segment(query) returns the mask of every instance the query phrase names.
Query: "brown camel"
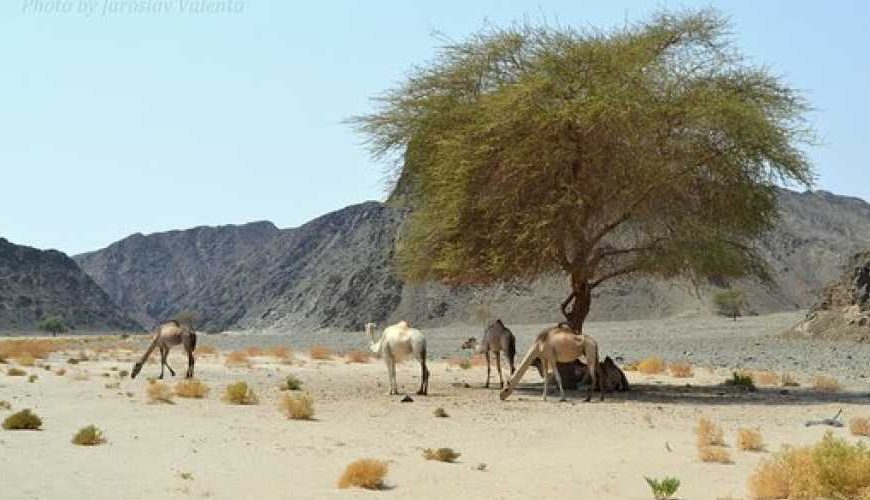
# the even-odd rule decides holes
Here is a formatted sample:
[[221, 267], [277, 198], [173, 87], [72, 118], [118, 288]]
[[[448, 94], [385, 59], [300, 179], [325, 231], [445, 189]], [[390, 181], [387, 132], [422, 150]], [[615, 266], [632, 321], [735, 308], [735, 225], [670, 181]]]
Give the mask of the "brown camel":
[[[545, 375], [551, 365], [560, 393], [560, 400], [565, 400], [561, 377], [555, 363], [570, 363], [582, 357], [585, 358], [587, 366], [599, 368], [597, 341], [590, 336], [578, 333], [562, 325], [542, 331], [538, 336], [515, 373], [500, 394], [500, 398], [504, 400], [511, 395], [527, 369], [537, 359], [541, 359], [542, 371]], [[586, 401], [590, 401], [595, 387], [599, 369], [589, 371], [591, 383], [588, 387]], [[548, 377], [545, 376], [542, 399], [546, 400], [548, 392]], [[602, 401], [604, 398], [604, 391], [600, 391]]]
[[144, 364], [155, 348], [159, 347], [161, 362], [161, 370], [158, 379], [164, 379], [164, 367], [169, 369], [171, 375], [175, 377], [175, 372], [169, 365], [167, 360], [170, 349], [176, 345], [183, 344], [188, 357], [188, 366], [186, 378], [192, 378], [194, 373], [194, 352], [196, 345], [196, 333], [194, 327], [171, 320], [160, 325], [155, 329], [153, 340], [140, 360], [134, 364], [131, 374], [131, 378], [135, 378], [140, 372]]
[[501, 352], [504, 352], [510, 368], [510, 374], [513, 375], [515, 371], [515, 357], [516, 353], [515, 338], [514, 334], [504, 324], [499, 318], [488, 325], [484, 333], [483, 339], [480, 343], [476, 338], [472, 337], [465, 341], [461, 346], [462, 349], [471, 349], [477, 354], [485, 354], [487, 365], [487, 374], [485, 387], [489, 389], [491, 372], [490, 355], [492, 351], [495, 355], [495, 362], [498, 372], [500, 389], [504, 387], [501, 363]]

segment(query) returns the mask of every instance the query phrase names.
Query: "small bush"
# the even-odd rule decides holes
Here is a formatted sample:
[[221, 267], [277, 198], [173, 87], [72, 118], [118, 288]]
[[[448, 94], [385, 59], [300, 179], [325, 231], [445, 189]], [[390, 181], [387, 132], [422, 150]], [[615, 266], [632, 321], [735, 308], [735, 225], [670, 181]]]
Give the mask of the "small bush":
[[736, 442], [738, 449], [746, 451], [762, 451], [764, 448], [763, 438], [759, 429], [741, 428], [737, 432], [737, 442]]
[[701, 417], [698, 421], [698, 425], [694, 432], [696, 432], [697, 444], [699, 448], [707, 446], [725, 446], [724, 434], [720, 426], [717, 425], [708, 419]]
[[34, 374], [32, 374], [28, 376], [28, 381], [29, 383], [33, 383], [37, 381], [38, 379], [38, 375]]
[[437, 417], [442, 418], [446, 418], [450, 416], [448, 414], [443, 408], [439, 407], [434, 410], [434, 416]]
[[24, 370], [16, 367], [12, 367], [7, 370], [7, 375], [10, 376], [24, 376], [28, 373]]
[[65, 368], [61, 367], [62, 368], [58, 368], [54, 373], [58, 376], [63, 376], [65, 375], [67, 370]]
[[0, 400], [0, 410], [11, 410], [12, 407], [10, 402], [5, 400]]
[[75, 381], [86, 381], [90, 379], [90, 374], [86, 371], [78, 371], [74, 372], [71, 378]]
[[675, 363], [668, 364], [668, 368], [672, 377], [679, 378], [690, 378], [694, 375], [693, 371], [693, 367], [691, 363], [687, 362], [679, 362]]
[[96, 446], [105, 443], [106, 439], [103, 432], [94, 425], [89, 425], [79, 430], [73, 437], [71, 441], [74, 444], [84, 446]]
[[368, 363], [371, 358], [370, 353], [364, 351], [356, 350], [346, 352], [345, 357], [348, 363]]
[[304, 420], [311, 420], [315, 412], [314, 405], [314, 398], [307, 394], [285, 394], [280, 401], [280, 406], [282, 411], [289, 419]]
[[175, 394], [180, 397], [185, 398], [190, 398], [201, 399], [206, 397], [210, 389], [207, 385], [196, 379], [186, 379], [178, 382], [175, 386]]
[[749, 478], [749, 489], [754, 498], [845, 498], [853, 499], [866, 498], [870, 490], [870, 450], [862, 443], [854, 445], [834, 436], [829, 431], [820, 442], [813, 446], [797, 447], [788, 447], [761, 463]]
[[107, 389], [120, 389], [120, 382], [116, 382], [110, 382], [105, 384], [104, 387]]
[[316, 345], [311, 347], [309, 351], [309, 355], [311, 359], [320, 360], [328, 360], [332, 358], [332, 354], [330, 349], [324, 346]]
[[50, 340], [6, 340], [0, 342], [0, 359], [15, 359], [24, 356], [41, 359], [47, 359], [52, 352], [57, 350], [62, 346], [61, 342]]
[[828, 376], [821, 375], [813, 378], [813, 388], [819, 391], [826, 392], [837, 392], [841, 390], [841, 386], [838, 380], [832, 377]]
[[118, 377], [121, 378], [125, 378], [129, 376], [129, 371], [127, 370], [121, 369], [123, 370], [118, 371]]
[[468, 370], [472, 367], [472, 363], [470, 359], [466, 357], [455, 357], [448, 360], [448, 365], [456, 366], [464, 370]]
[[196, 347], [195, 353], [198, 355], [215, 355], [218, 351], [216, 347], [209, 345], [202, 345]]
[[732, 377], [724, 382], [725, 386], [729, 386], [743, 389], [751, 392], [756, 390], [755, 384], [752, 377], [750, 375], [738, 372], [733, 372]]
[[854, 417], [849, 422], [849, 427], [852, 434], [858, 436], [866, 436], [870, 437], [870, 419], [863, 417]]
[[289, 390], [293, 391], [300, 390], [303, 384], [297, 377], [291, 374], [287, 376], [281, 385], [279, 390]]
[[651, 356], [640, 361], [637, 366], [637, 370], [641, 373], [648, 375], [653, 375], [662, 373], [665, 369], [665, 364], [661, 358], [655, 356]]
[[423, 457], [427, 460], [433, 460], [442, 462], [453, 463], [462, 455], [449, 448], [439, 448], [435, 450], [428, 448], [423, 451]]
[[75, 365], [79, 364], [80, 360], [76, 358], [70, 358], [67, 360], [67, 364], [74, 365]]
[[241, 381], [231, 384], [226, 387], [224, 395], [222, 399], [227, 403], [241, 405], [248, 405], [257, 404], [258, 399], [253, 389], [249, 387], [247, 383], [243, 381]]
[[173, 392], [167, 384], [157, 381], [151, 381], [146, 388], [146, 393], [150, 402], [155, 403], [163, 403], [172, 404]]
[[2, 423], [2, 427], [7, 430], [39, 430], [42, 425], [42, 420], [29, 409], [24, 409], [7, 417]]
[[677, 491], [680, 485], [680, 480], [674, 477], [666, 477], [659, 480], [648, 477], [645, 477], [646, 482], [651, 488], [653, 495], [656, 500], [666, 500], [671, 498]]
[[226, 355], [225, 365], [229, 367], [250, 367], [251, 365], [248, 355], [242, 351], [232, 351]]
[[360, 459], [349, 464], [337, 482], [338, 488], [345, 489], [351, 487], [355, 487], [374, 490], [383, 488], [383, 481], [388, 471], [388, 466], [387, 462], [373, 459]]
[[706, 446], [698, 448], [699, 457], [703, 462], [710, 463], [719, 463], [728, 464], [732, 463], [730, 454], [726, 448], [721, 446]]
[[623, 367], [623, 371], [626, 372], [634, 372], [638, 371], [638, 362], [632, 362], [625, 364]]

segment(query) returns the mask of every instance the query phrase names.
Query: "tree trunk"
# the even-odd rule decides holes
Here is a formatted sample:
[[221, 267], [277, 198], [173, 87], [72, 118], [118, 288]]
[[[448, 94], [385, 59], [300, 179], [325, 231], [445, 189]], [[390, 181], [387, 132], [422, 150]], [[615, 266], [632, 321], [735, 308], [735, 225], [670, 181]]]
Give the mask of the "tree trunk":
[[562, 312], [571, 328], [581, 333], [584, 322], [589, 313], [591, 304], [591, 285], [587, 280], [576, 275], [572, 274], [571, 280], [572, 292], [568, 299], [563, 305]]

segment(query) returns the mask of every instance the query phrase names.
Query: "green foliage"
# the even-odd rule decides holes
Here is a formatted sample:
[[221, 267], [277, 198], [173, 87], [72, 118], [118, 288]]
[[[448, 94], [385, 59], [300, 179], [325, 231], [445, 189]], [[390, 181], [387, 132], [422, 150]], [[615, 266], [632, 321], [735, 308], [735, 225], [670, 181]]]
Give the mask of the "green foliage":
[[648, 483], [653, 493], [654, 498], [657, 500], [666, 500], [672, 497], [678, 489], [680, 485], [680, 480], [674, 477], [666, 477], [659, 480], [648, 477], [645, 477], [646, 482]]
[[73, 437], [71, 441], [74, 444], [84, 446], [94, 446], [102, 444], [106, 442], [106, 439], [104, 433], [94, 425], [89, 425], [79, 430]]
[[258, 399], [253, 389], [249, 387], [247, 383], [243, 381], [240, 381], [227, 386], [223, 398], [224, 401], [231, 404], [246, 405], [257, 404]]
[[64, 333], [68, 331], [68, 327], [61, 316], [50, 316], [40, 321], [37, 326], [40, 330], [51, 333], [55, 336], [60, 333]]
[[745, 293], [741, 290], [728, 290], [716, 293], [713, 298], [718, 314], [736, 319], [737, 317], [742, 315], [742, 310], [745, 305]]
[[28, 381], [29, 383], [33, 383], [37, 381], [38, 379], [38, 375], [34, 374], [32, 374], [28, 376]]
[[801, 95], [765, 68], [748, 64], [730, 38], [728, 21], [714, 10], [656, 14], [649, 22], [608, 31], [525, 25], [486, 29], [463, 41], [446, 43], [432, 63], [416, 68], [402, 84], [380, 96], [374, 113], [350, 119], [377, 158], [396, 161], [395, 179], [414, 207], [399, 243], [397, 258], [402, 275], [410, 281], [436, 280], [457, 284], [523, 280], [557, 269], [570, 274], [573, 282], [593, 288], [612, 278], [637, 273], [669, 277], [679, 275], [768, 277], [762, 260], [752, 245], [770, 227], [776, 216], [776, 183], [788, 181], [810, 186], [814, 173], [801, 147], [814, 139], [805, 119], [808, 107]]
[[281, 390], [289, 390], [293, 391], [300, 390], [303, 384], [297, 377], [291, 374], [287, 376], [283, 382], [280, 387]]
[[24, 370], [16, 367], [12, 367], [7, 370], [7, 375], [10, 376], [24, 376], [28, 373]]
[[742, 374], [738, 372], [733, 372], [732, 378], [725, 381], [725, 385], [730, 386], [741, 388], [747, 390], [751, 392], [757, 390], [752, 377], [748, 374]]
[[7, 417], [2, 423], [2, 427], [7, 430], [39, 430], [42, 425], [42, 420], [29, 409], [24, 409]]

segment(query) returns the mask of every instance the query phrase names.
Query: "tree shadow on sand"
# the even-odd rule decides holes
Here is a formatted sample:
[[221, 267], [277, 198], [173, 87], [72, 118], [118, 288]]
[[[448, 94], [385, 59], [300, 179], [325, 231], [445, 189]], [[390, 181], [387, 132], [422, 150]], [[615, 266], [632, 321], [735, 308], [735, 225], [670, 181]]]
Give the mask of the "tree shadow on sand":
[[[722, 385], [664, 384], [639, 383], [631, 385], [631, 391], [606, 393], [604, 401], [630, 401], [661, 404], [688, 405], [762, 405], [785, 406], [837, 404], [870, 405], [870, 392], [860, 391], [823, 392], [811, 388], [791, 387], [786, 388], [770, 387], [759, 387], [754, 391]], [[541, 398], [542, 384], [524, 384], [515, 390], [516, 396]], [[584, 387], [578, 390], [566, 390], [566, 398], [570, 401], [583, 401], [587, 395]], [[594, 392], [592, 402], [598, 402], [599, 392]], [[554, 391], [549, 397], [558, 400], [558, 394]]]

